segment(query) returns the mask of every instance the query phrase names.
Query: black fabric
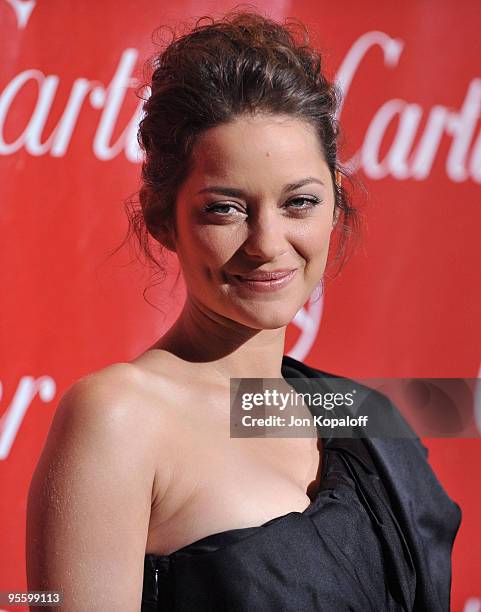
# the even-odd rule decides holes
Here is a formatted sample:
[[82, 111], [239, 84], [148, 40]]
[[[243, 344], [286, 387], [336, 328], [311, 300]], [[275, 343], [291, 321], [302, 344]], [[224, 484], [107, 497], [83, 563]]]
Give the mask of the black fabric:
[[[461, 508], [449, 498], [427, 462], [427, 450], [418, 438], [324, 438], [323, 463], [320, 486], [310, 505], [302, 512], [295, 511], [275, 518], [257, 527], [234, 529], [210, 535], [184, 547], [167, 556], [145, 555], [142, 611], [215, 612], [396, 611], [442, 612], [450, 610], [451, 549], [461, 521]], [[282, 373], [299, 392], [327, 383], [324, 377], [339, 378], [311, 367], [284, 355]], [[374, 409], [384, 411], [410, 429], [399, 412], [383, 394], [376, 393], [369, 397]]]

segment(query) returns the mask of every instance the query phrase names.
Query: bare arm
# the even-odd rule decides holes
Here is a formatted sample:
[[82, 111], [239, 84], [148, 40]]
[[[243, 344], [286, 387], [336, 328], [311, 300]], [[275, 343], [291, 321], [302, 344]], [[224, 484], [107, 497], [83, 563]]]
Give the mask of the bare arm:
[[[27, 511], [27, 573], [29, 590], [57, 590], [63, 592], [64, 602], [60, 609], [70, 612], [101, 611], [131, 612], [140, 610], [144, 557], [151, 507], [151, 498], [155, 470], [149, 446], [153, 437], [148, 435], [148, 427], [127, 388], [126, 379], [132, 373], [127, 363], [109, 367], [110, 373], [87, 377], [74, 384], [61, 399], [44, 448], [30, 486]], [[34, 608], [44, 611], [51, 608]]]

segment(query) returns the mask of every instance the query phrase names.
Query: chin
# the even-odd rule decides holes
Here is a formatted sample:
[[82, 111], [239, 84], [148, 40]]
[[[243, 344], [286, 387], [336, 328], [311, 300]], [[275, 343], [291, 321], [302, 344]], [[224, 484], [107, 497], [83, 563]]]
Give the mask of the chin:
[[246, 312], [245, 310], [242, 312], [232, 313], [232, 318], [242, 324], [254, 329], [264, 330], [265, 329], [277, 329], [288, 326], [296, 315], [300, 307], [294, 306], [290, 308], [283, 304], [276, 304], [274, 301], [271, 305], [265, 304], [252, 311]]

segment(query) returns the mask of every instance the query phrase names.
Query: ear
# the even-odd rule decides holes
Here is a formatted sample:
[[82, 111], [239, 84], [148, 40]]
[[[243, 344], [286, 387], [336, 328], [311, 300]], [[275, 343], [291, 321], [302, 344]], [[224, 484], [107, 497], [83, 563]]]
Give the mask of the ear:
[[[334, 207], [333, 220], [332, 227], [334, 228], [336, 225], [339, 219], [340, 215], [340, 209], [336, 204]], [[335, 170], [335, 177], [336, 185], [341, 188], [342, 180], [342, 176], [339, 170]]]
[[335, 170], [335, 180], [338, 187], [341, 187], [342, 181], [342, 176], [339, 170]]
[[336, 226], [340, 216], [340, 209], [336, 204], [334, 207], [333, 219], [332, 226], [334, 228]]

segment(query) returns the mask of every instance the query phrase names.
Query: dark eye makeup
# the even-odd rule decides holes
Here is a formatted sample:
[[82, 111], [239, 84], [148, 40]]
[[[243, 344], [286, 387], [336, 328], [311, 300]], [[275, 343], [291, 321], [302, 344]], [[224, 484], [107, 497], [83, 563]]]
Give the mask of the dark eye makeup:
[[[282, 208], [291, 208], [297, 211], [307, 211], [322, 203], [322, 200], [314, 196], [308, 197], [301, 196], [289, 200]], [[212, 212], [224, 216], [228, 215], [230, 213], [225, 209], [233, 208], [240, 212], [245, 212], [238, 208], [232, 203], [220, 203], [216, 204], [211, 204], [207, 205], [203, 208], [203, 212], [209, 213]], [[304, 203], [302, 206], [294, 205], [298, 202]]]

